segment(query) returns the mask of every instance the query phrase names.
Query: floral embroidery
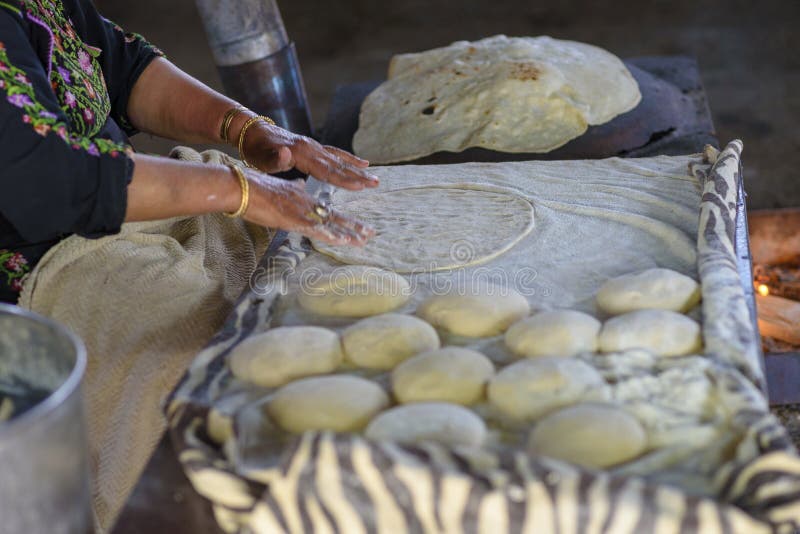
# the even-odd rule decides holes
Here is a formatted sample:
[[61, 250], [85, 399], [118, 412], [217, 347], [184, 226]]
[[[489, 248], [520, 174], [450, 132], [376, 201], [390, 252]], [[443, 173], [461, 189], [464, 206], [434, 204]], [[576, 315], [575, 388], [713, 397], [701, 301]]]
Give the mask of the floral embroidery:
[[123, 35], [125, 42], [129, 44], [138, 41], [152, 50], [157, 56], [166, 57], [166, 54], [158, 48], [149, 42], [140, 34], [133, 32], [127, 32], [117, 24], [110, 20], [102, 17], [104, 21], [111, 25], [115, 30]]
[[4, 249], [0, 249], [0, 275], [4, 275], [6, 284], [10, 287], [12, 291], [21, 292], [22, 286], [24, 279], [30, 270], [28, 262], [22, 254]]
[[[72, 132], [67, 124], [57, 120], [57, 115], [46, 109], [41, 103], [37, 101], [34, 89], [25, 72], [13, 65], [9, 60], [4, 44], [0, 41], [0, 89], [4, 89], [6, 93], [6, 100], [23, 111], [22, 121], [30, 124], [36, 133], [44, 137], [53, 132], [60, 138], [74, 149], [82, 149], [95, 156], [106, 153], [116, 158], [120, 153], [128, 153], [132, 150], [129, 146], [101, 138], [92, 139]], [[94, 123], [96, 114], [88, 108], [79, 112], [83, 120]], [[70, 101], [70, 95], [66, 97], [67, 106], [71, 108], [78, 108], [74, 94]]]
[[[145, 39], [142, 35], [134, 32], [127, 32], [117, 24], [110, 20], [102, 17], [105, 22], [112, 26], [114, 30], [123, 35], [124, 40], [128, 44], [138, 42], [150, 49], [155, 55], [162, 57], [166, 57], [165, 53]], [[126, 116], [124, 114], [118, 117], [115, 117], [119, 125], [123, 130], [134, 131], [135, 129]]]
[[63, 12], [63, 6], [60, 1], [46, 0], [25, 0], [26, 16], [29, 20], [43, 26], [50, 33], [53, 47], [50, 59], [54, 68], [47, 68], [53, 90], [70, 121], [71, 129], [82, 135], [91, 137], [97, 134], [106, 120], [95, 120], [96, 117], [108, 117], [111, 107], [107, 87], [97, 58], [102, 54], [102, 50], [88, 45], [81, 40], [74, 28], [72, 22]]

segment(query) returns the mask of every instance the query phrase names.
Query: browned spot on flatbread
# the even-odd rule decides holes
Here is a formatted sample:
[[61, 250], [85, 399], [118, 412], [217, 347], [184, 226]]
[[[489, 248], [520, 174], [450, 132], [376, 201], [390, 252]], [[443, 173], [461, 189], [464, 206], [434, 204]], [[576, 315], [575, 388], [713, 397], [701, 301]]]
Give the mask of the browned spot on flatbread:
[[512, 66], [510, 78], [525, 81], [533, 81], [538, 79], [542, 71], [535, 65], [531, 63], [516, 63]]

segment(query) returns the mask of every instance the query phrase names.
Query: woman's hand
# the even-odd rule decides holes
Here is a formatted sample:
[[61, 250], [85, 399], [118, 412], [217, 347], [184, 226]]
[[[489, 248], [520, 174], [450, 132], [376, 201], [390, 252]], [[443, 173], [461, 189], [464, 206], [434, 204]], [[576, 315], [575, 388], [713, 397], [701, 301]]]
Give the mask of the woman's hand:
[[[227, 166], [206, 164], [138, 154], [133, 154], [134, 172], [129, 188], [125, 222], [162, 219], [179, 216], [201, 215], [208, 213], [237, 211], [242, 201], [242, 189], [238, 175]], [[304, 181], [289, 181], [270, 176], [252, 169], [241, 169], [249, 183], [249, 202], [244, 217], [248, 221], [267, 227], [293, 231], [335, 245], [363, 245], [375, 233], [373, 229], [331, 209], [326, 218], [317, 212], [318, 202], [304, 191]]]
[[250, 184], [249, 206], [244, 216], [245, 220], [267, 227], [297, 232], [333, 245], [351, 245], [362, 246], [376, 233], [372, 228], [329, 208], [329, 215], [323, 219], [314, 212], [318, 202], [304, 191], [304, 181], [289, 181], [277, 178], [249, 169], [242, 169]]
[[[266, 173], [276, 173], [295, 168], [318, 179], [349, 190], [359, 190], [378, 186], [378, 179], [366, 170], [369, 162], [336, 147], [322, 145], [311, 138], [295, 134], [273, 125], [260, 121], [249, 127], [245, 133], [242, 154], [249, 164]], [[236, 142], [238, 136], [230, 140]], [[239, 129], [231, 129], [238, 133]]]

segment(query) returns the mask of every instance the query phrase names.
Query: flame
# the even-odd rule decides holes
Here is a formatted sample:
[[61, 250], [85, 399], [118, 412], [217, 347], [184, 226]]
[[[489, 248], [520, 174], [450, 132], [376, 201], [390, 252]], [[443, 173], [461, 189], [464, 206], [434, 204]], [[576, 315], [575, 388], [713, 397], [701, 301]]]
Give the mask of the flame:
[[757, 288], [757, 292], [762, 296], [768, 296], [770, 292], [768, 286], [764, 284], [758, 284]]

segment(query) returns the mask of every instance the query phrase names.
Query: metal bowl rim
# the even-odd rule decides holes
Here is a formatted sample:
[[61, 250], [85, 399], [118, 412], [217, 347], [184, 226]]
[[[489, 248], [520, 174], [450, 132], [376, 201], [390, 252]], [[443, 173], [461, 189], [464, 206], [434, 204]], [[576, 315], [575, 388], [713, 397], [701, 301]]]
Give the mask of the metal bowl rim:
[[66, 338], [75, 347], [76, 355], [75, 363], [67, 378], [52, 392], [43, 400], [17, 417], [13, 417], [7, 421], [0, 423], [0, 437], [12, 432], [32, 425], [59, 407], [79, 389], [87, 366], [87, 358], [85, 345], [79, 337], [66, 327], [46, 317], [14, 305], [0, 303], [0, 315], [13, 315], [34, 321], [47, 327]]

